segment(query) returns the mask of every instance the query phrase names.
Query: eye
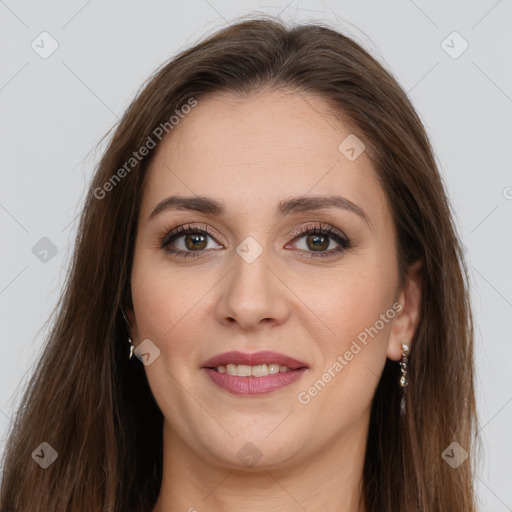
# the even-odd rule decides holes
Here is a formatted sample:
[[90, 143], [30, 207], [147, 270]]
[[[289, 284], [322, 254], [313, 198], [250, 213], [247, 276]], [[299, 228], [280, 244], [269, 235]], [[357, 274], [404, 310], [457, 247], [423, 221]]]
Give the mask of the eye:
[[[160, 247], [173, 255], [183, 257], [199, 257], [209, 249], [221, 249], [222, 245], [215, 244], [215, 234], [205, 225], [200, 227], [184, 225], [164, 234], [160, 241]], [[294, 240], [304, 240], [298, 250], [309, 257], [327, 257], [336, 255], [350, 248], [352, 243], [342, 232], [328, 225], [317, 224], [312, 226], [306, 226], [293, 233]], [[284, 248], [293, 248], [291, 244], [287, 244]], [[214, 242], [209, 246], [209, 237]], [[339, 246], [333, 248], [333, 242]]]
[[[308, 257], [329, 257], [340, 253], [350, 248], [351, 244], [350, 240], [340, 231], [328, 225], [319, 224], [321, 225], [308, 226], [301, 228], [295, 235], [295, 240], [303, 241], [299, 250], [302, 254], [306, 253]], [[333, 248], [333, 242], [339, 246]], [[286, 248], [291, 247], [288, 244]]]
[[210, 247], [208, 238], [213, 238], [213, 234], [207, 226], [201, 227], [192, 226], [188, 225], [184, 225], [177, 228], [166, 234], [161, 240], [160, 247], [168, 252], [178, 256], [189, 257], [196, 257], [206, 249], [219, 248], [223, 247], [219, 245], [213, 244]]

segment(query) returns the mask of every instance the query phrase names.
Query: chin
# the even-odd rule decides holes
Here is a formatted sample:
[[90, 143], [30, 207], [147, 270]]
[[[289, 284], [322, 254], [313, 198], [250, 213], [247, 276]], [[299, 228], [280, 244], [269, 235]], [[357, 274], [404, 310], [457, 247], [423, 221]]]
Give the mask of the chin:
[[297, 464], [299, 458], [304, 456], [300, 435], [284, 428], [281, 433], [271, 431], [276, 428], [276, 423], [264, 433], [247, 431], [228, 440], [224, 435], [223, 442], [208, 443], [210, 462], [234, 470], [244, 470], [253, 471], [285, 468]]

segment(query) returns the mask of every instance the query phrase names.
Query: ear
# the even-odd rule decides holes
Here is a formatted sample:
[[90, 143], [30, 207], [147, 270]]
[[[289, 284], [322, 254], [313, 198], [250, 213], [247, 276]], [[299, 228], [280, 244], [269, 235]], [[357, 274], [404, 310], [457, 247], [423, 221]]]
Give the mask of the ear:
[[125, 284], [122, 294], [121, 309], [124, 315], [127, 329], [130, 337], [135, 344], [137, 344], [139, 334], [138, 332], [137, 323], [132, 300], [131, 282], [128, 280]]
[[402, 351], [402, 343], [408, 345], [410, 350], [412, 341], [418, 325], [421, 307], [422, 281], [422, 261], [418, 260], [409, 267], [403, 289], [399, 291], [397, 301], [402, 307], [393, 322], [388, 345], [387, 353], [387, 357], [392, 360], [396, 361], [400, 360]]
[[138, 344], [139, 336], [138, 330], [137, 323], [134, 311], [133, 306], [131, 306], [124, 310], [129, 324], [128, 330], [130, 338], [131, 338], [134, 344]]

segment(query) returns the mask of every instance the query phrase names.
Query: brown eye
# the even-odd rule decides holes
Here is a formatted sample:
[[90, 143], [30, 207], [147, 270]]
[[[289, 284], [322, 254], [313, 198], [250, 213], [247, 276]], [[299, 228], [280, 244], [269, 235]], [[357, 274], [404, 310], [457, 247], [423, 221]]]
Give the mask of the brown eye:
[[210, 248], [217, 249], [223, 247], [216, 243], [212, 233], [205, 226], [204, 228], [192, 227], [187, 225], [179, 227], [166, 234], [160, 242], [160, 247], [169, 253], [176, 256], [193, 257], [208, 253]]
[[285, 247], [289, 248], [295, 245], [299, 252], [310, 257], [326, 257], [338, 255], [351, 247], [351, 242], [342, 232], [328, 225], [315, 226], [303, 228], [296, 234], [293, 245], [288, 245]]
[[307, 246], [315, 251], [317, 250], [324, 251], [328, 249], [329, 243], [329, 237], [325, 235], [319, 235], [315, 234], [314, 235], [310, 235], [306, 237], [306, 242]]
[[185, 236], [185, 244], [187, 249], [192, 250], [199, 250], [204, 249], [207, 245], [207, 237], [203, 235], [199, 234], [189, 234]]
[[[220, 249], [224, 247], [216, 243], [214, 236], [207, 227], [201, 228], [187, 225], [176, 228], [163, 237], [160, 242], [160, 247], [174, 256], [193, 257], [209, 254], [211, 249]], [[351, 242], [342, 232], [329, 226], [315, 226], [300, 230], [295, 237], [298, 251], [310, 257], [327, 257], [339, 254], [351, 247]], [[293, 248], [293, 244], [289, 244], [285, 248]], [[208, 247], [210, 240], [214, 243]]]

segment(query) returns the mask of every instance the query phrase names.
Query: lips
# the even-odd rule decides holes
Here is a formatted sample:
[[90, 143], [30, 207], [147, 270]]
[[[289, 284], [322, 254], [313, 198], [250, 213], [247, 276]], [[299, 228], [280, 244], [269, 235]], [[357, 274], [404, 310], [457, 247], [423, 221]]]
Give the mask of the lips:
[[291, 370], [296, 370], [302, 368], [309, 368], [307, 364], [289, 356], [279, 353], [271, 351], [262, 351], [250, 354], [236, 351], [232, 351], [216, 355], [202, 363], [202, 368], [214, 368], [220, 366], [231, 364], [255, 366], [266, 364], [277, 364], [288, 367]]

